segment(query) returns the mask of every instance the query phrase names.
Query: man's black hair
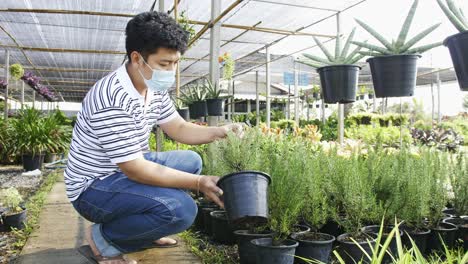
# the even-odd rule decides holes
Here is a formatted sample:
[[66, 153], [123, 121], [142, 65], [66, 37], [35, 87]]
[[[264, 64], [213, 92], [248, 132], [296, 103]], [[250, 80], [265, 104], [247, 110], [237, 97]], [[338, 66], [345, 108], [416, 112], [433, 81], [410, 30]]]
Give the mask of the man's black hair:
[[134, 51], [141, 53], [145, 61], [149, 55], [156, 52], [158, 48], [163, 47], [177, 50], [183, 54], [186, 50], [189, 37], [189, 33], [180, 27], [172, 17], [165, 13], [153, 11], [154, 12], [146, 12], [138, 14], [128, 22], [126, 29], [126, 50], [129, 60], [131, 60], [130, 54]]

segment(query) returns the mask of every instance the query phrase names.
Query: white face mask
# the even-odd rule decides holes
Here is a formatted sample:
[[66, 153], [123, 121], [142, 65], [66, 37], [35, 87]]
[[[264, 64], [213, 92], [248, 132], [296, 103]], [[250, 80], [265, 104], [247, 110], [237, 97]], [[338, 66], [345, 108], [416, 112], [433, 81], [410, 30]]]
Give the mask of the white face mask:
[[166, 91], [174, 84], [175, 80], [175, 70], [170, 71], [160, 70], [155, 70], [145, 61], [141, 55], [140, 56], [143, 61], [152, 71], [152, 76], [150, 80], [147, 80], [144, 76], [138, 68], [138, 70], [144, 81], [147, 87], [150, 91], [157, 92], [164, 92]]

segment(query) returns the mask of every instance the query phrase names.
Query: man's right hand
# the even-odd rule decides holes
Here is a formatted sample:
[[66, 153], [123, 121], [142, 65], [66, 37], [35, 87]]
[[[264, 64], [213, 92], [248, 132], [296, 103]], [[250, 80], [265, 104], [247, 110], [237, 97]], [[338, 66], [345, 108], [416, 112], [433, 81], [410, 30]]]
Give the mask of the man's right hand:
[[219, 197], [223, 195], [223, 191], [216, 185], [218, 181], [220, 178], [216, 176], [200, 176], [199, 191], [203, 192], [205, 195], [205, 197], [219, 205], [220, 207], [224, 208], [224, 204]]

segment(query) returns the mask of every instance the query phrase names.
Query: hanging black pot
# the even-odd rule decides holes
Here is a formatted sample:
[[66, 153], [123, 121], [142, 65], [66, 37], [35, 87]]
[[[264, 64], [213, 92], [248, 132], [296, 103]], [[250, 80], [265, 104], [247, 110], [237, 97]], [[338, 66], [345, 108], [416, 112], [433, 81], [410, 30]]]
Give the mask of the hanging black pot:
[[403, 231], [403, 235], [402, 242], [405, 247], [409, 249], [413, 247], [411, 240], [413, 240], [413, 241], [418, 248], [421, 253], [425, 254], [427, 248], [427, 244], [431, 231], [430, 229], [426, 228], [411, 228], [407, 226], [402, 226], [401, 229]]
[[273, 238], [260, 238], [250, 241], [255, 246], [256, 256], [256, 264], [294, 264], [294, 259], [295, 251], [298, 245], [298, 242], [291, 240], [286, 240], [282, 241], [277, 245], [273, 244]]
[[444, 40], [443, 44], [448, 47], [452, 60], [455, 70], [460, 88], [463, 91], [468, 91], [468, 51], [467, 46], [468, 48], [468, 31], [466, 31], [450, 36]]
[[318, 104], [316, 104], [316, 108], [319, 108], [321, 106]]
[[464, 242], [463, 243], [463, 248], [464, 246], [465, 251], [468, 250], [468, 216], [464, 216], [460, 217], [453, 217], [444, 219], [443, 222], [453, 224], [457, 226], [458, 230], [458, 234], [457, 239], [459, 239]]
[[355, 65], [335, 65], [331, 66], [327, 66], [316, 69], [320, 76], [321, 85], [324, 99], [325, 103], [350, 103], [355, 101], [357, 84], [358, 84], [358, 78], [359, 72], [361, 68]]
[[359, 95], [359, 99], [361, 100], [364, 100], [364, 95]]
[[312, 93], [314, 99], [319, 99], [319, 93], [315, 92]]
[[220, 98], [216, 98], [218, 99], [207, 99], [207, 104], [208, 116], [223, 116], [224, 112], [224, 99]]
[[322, 233], [308, 232], [303, 233], [297, 233], [292, 235], [291, 238], [299, 242], [299, 245], [296, 249], [296, 257], [301, 257], [295, 259], [295, 263], [307, 264], [304, 260], [300, 259], [301, 258], [313, 260], [319, 261], [325, 263], [329, 263], [331, 253], [333, 244], [335, 237], [331, 235]]
[[207, 116], [208, 113], [206, 101], [199, 101], [197, 102], [193, 102], [193, 103], [189, 105], [190, 117], [194, 119]]
[[188, 108], [182, 108], [177, 110], [180, 116], [186, 121], [190, 121], [190, 113]]
[[225, 211], [214, 211], [210, 213], [211, 217], [212, 232], [214, 240], [220, 243], [230, 245], [235, 243], [235, 239], [233, 231], [231, 227], [228, 222], [227, 216]]
[[374, 95], [372, 94], [368, 94], [368, 98], [371, 99], [375, 98], [374, 97]]
[[6, 212], [2, 215], [2, 219], [5, 231], [11, 231], [13, 227], [14, 228], [22, 230], [25, 226], [25, 222], [27, 217], [27, 210], [25, 209], [20, 212], [16, 213], [9, 214], [11, 213]]
[[44, 154], [34, 154], [36, 155], [28, 154], [23, 154], [22, 157], [23, 167], [25, 171], [32, 171], [38, 169], [39, 169], [42, 167], [44, 160]]
[[[382, 263], [392, 263], [392, 257], [390, 256], [394, 256], [398, 255], [396, 234], [395, 234], [391, 242], [386, 251], [388, 251], [387, 252], [384, 257]], [[361, 229], [362, 232], [375, 235], [378, 236], [380, 230], [380, 226], [378, 225], [369, 225], [371, 226], [366, 226]], [[392, 226], [384, 226], [380, 243], [383, 246], [388, 237], [388, 236], [394, 227]], [[400, 235], [401, 238], [403, 236], [403, 232], [399, 229]]]
[[450, 223], [446, 223], [442, 222], [436, 227], [431, 229], [431, 233], [429, 237], [427, 250], [429, 254], [430, 253], [438, 251], [439, 252], [445, 252], [443, 244], [448, 248], [451, 249], [453, 248], [456, 240], [458, 229], [456, 225]]
[[[362, 263], [368, 263], [368, 260], [364, 253], [359, 246], [349, 238], [353, 237], [350, 234], [346, 233], [336, 237], [339, 245], [337, 250], [339, 254], [345, 263], [357, 263], [362, 260]], [[362, 247], [367, 254], [372, 255], [372, 249], [375, 245], [376, 241], [375, 239], [375, 235], [371, 234], [361, 234], [362, 239], [358, 240], [359, 239], [354, 238], [358, 244]]]
[[394, 55], [392, 56], [382, 56], [370, 58], [366, 61], [370, 64], [370, 66], [375, 94], [377, 98], [413, 96], [416, 84], [417, 70], [417, 60], [422, 56], [418, 55]]
[[234, 173], [225, 176], [220, 179], [217, 184], [223, 191], [224, 193], [222, 197], [229, 221], [232, 225], [239, 226], [246, 224], [262, 224], [267, 222], [268, 214], [268, 186], [271, 182], [271, 177], [263, 172], [251, 171], [244, 171], [240, 172]]
[[238, 253], [240, 261], [240, 264], [256, 264], [256, 251], [255, 246], [250, 242], [254, 239], [261, 238], [271, 238], [274, 234], [271, 232], [252, 233], [247, 230], [235, 230], [234, 234], [236, 238], [238, 247]]

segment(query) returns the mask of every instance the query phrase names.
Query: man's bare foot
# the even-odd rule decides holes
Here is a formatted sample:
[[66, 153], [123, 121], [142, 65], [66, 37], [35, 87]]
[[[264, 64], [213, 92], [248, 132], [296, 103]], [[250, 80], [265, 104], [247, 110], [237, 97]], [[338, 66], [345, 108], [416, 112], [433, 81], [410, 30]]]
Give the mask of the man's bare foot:
[[163, 237], [153, 242], [155, 244], [161, 246], [170, 246], [175, 245], [179, 242], [177, 240], [167, 237]]
[[137, 264], [136, 260], [127, 259], [124, 255], [120, 255], [115, 257], [102, 257], [100, 253], [96, 246], [92, 237], [92, 227], [89, 227], [86, 231], [85, 235], [91, 249], [94, 255], [94, 260], [100, 264]]

